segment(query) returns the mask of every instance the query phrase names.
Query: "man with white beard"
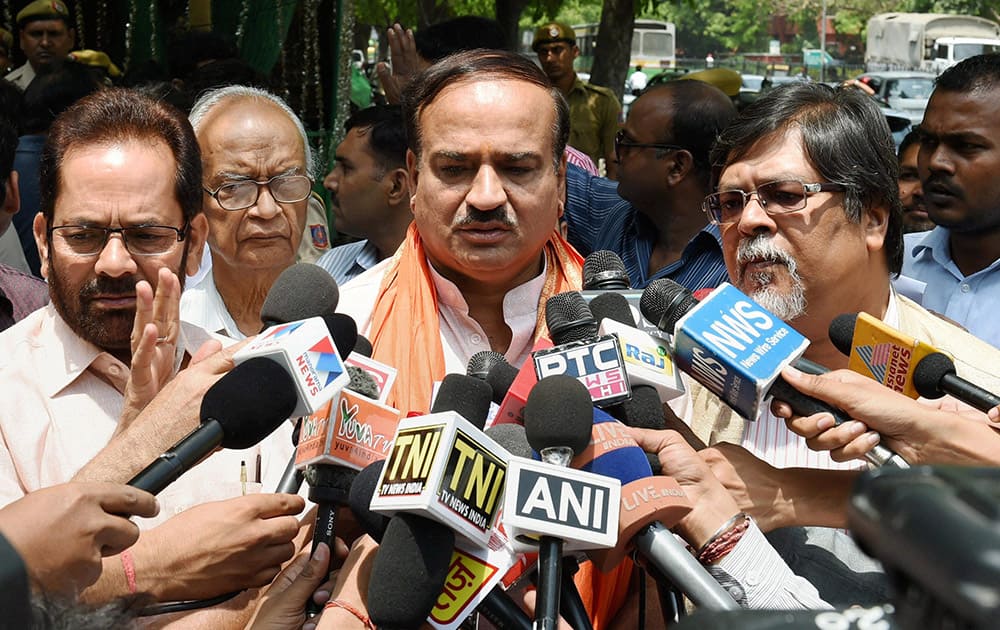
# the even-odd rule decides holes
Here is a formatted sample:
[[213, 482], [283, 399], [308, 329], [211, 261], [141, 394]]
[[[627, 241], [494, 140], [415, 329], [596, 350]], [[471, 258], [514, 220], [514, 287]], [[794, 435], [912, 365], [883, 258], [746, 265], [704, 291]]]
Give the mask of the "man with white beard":
[[[886, 324], [955, 356], [958, 374], [994, 392], [1000, 387], [1000, 380], [991, 374], [1000, 360], [1000, 352], [956, 326], [937, 317], [892, 290], [889, 276], [899, 272], [902, 259], [901, 209], [896, 182], [898, 167], [889, 130], [876, 105], [855, 90], [836, 90], [820, 84], [799, 83], [774, 90], [747, 108], [721, 135], [712, 153], [718, 191], [706, 197], [703, 207], [712, 222], [720, 226], [725, 261], [732, 283], [811, 340], [804, 356], [831, 369], [847, 368], [847, 358], [836, 349], [828, 337], [829, 324], [838, 314], [865, 311], [882, 319]], [[836, 469], [864, 468], [864, 462], [837, 463], [825, 452], [810, 452], [804, 439], [790, 432], [782, 419], [765, 409], [755, 422], [745, 422], [706, 389], [692, 384], [689, 394], [670, 405], [701, 439], [716, 446], [701, 452], [745, 512], [755, 517], [764, 532], [795, 525], [846, 527], [846, 504], [857, 472]], [[794, 571], [813, 582], [823, 598], [834, 604], [854, 603], [858, 591], [840, 576], [823, 576], [791, 563]], [[867, 431], [864, 424], [849, 421], [837, 429], [859, 437]], [[833, 554], [855, 571], [863, 571], [836, 547]], [[866, 439], [878, 441], [873, 431]]]

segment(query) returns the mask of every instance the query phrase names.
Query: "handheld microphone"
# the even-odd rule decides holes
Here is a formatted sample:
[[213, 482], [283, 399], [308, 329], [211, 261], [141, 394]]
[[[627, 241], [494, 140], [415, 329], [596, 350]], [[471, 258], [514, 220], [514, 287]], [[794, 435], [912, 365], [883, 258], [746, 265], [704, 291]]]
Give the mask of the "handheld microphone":
[[392, 517], [386, 529], [373, 564], [368, 590], [368, 606], [370, 619], [379, 628], [389, 630], [419, 629], [433, 609], [448, 575], [455, 538], [454, 532], [446, 525], [415, 514], [399, 513]]
[[630, 280], [624, 264], [620, 257], [615, 252], [608, 250], [600, 250], [591, 253], [585, 258], [583, 268], [583, 290], [588, 291], [618, 291], [631, 289]]
[[274, 281], [261, 308], [262, 330], [276, 325], [334, 313], [339, 300], [339, 289], [331, 275], [317, 265], [306, 263], [297, 263], [285, 269]]
[[156, 495], [219, 446], [230, 449], [244, 449], [255, 445], [276, 429], [290, 414], [296, 403], [293, 381], [279, 364], [264, 358], [254, 358], [238, 365], [208, 389], [201, 403], [201, 425], [156, 459], [129, 481], [128, 484]]
[[[823, 412], [831, 414], [838, 425], [850, 419], [843, 411], [796, 390], [781, 377], [780, 372], [785, 366], [794, 364], [808, 344], [808, 340], [799, 333], [734, 287], [725, 282], [699, 304], [684, 286], [664, 278], [650, 283], [643, 294], [641, 308], [644, 316], [663, 330], [674, 334], [674, 357], [676, 365], [712, 392], [745, 419], [755, 421], [765, 398], [770, 395], [789, 404], [795, 413], [805, 416]], [[907, 467], [906, 461], [883, 445], [877, 445], [865, 455], [867, 461], [877, 466]]]
[[578, 379], [589, 391], [594, 404], [603, 407], [623, 401], [631, 395], [628, 380], [625, 376], [624, 360], [616, 337], [610, 335], [598, 336], [598, 324], [580, 292], [565, 292], [551, 297], [546, 301], [545, 316], [554, 347], [533, 352], [532, 357], [538, 379], [559, 374], [568, 375]]
[[640, 426], [648, 428], [664, 428], [662, 403], [682, 395], [685, 389], [670, 354], [668, 340], [636, 329], [634, 317], [626, 299], [618, 293], [606, 293], [592, 299], [590, 306], [595, 317], [600, 323], [600, 334], [612, 334], [616, 336], [623, 354], [626, 371], [633, 395], [614, 410], [624, 415], [611, 413], [630, 426]]
[[373, 347], [370, 341], [364, 336], [359, 334], [354, 347], [351, 353], [362, 357], [371, 358]]
[[[494, 417], [494, 424], [509, 423], [523, 424], [523, 413], [528, 395], [538, 380], [533, 360], [529, 357], [518, 370], [505, 362], [496, 362], [488, 373], [486, 381], [490, 386], [493, 392], [493, 399], [498, 405], [498, 409]], [[552, 343], [544, 338], [540, 338], [533, 347], [532, 354], [541, 350], [553, 347]]]
[[350, 381], [331, 332], [341, 334], [350, 339], [349, 345], [353, 347], [357, 332], [353, 320], [341, 314], [333, 314], [275, 325], [265, 330], [233, 356], [234, 363], [238, 364], [254, 357], [267, 357], [283, 366], [288, 374], [292, 375], [298, 402], [291, 415], [296, 416], [312, 414], [327, 402]]
[[[531, 484], [531, 468], [524, 467], [510, 477], [514, 492], [508, 492], [506, 505], [521, 504], [510, 512], [504, 510], [513, 535], [515, 524], [509, 516], [529, 512], [536, 506], [561, 522], [559, 527], [540, 528], [534, 533], [541, 534], [538, 541], [538, 585], [536, 605], [535, 627], [544, 630], [557, 628], [562, 586], [563, 538], [557, 533], [572, 522], [567, 506], [571, 495], [575, 498], [572, 482], [561, 476], [558, 487], [554, 483], [556, 476], [544, 477], [545, 472], [563, 473], [575, 454], [581, 452], [588, 446], [592, 419], [592, 404], [586, 388], [575, 378], [565, 375], [553, 375], [541, 379], [529, 395], [525, 411], [525, 431], [528, 442], [541, 456], [543, 462], [556, 471], [542, 471]], [[609, 518], [614, 506], [607, 506], [600, 498], [608, 499], [597, 485], [585, 486], [585, 482], [606, 484], [606, 479], [576, 479], [577, 483], [583, 486], [581, 496], [589, 497], [592, 492], [596, 499], [575, 513], [579, 515], [590, 508], [597, 508], [584, 529], [591, 529], [606, 512]], [[533, 484], [524, 502], [520, 501], [522, 490]], [[560, 497], [560, 511], [556, 516], [554, 496]], [[517, 526], [524, 532], [526, 523], [520, 522]]]
[[401, 419], [389, 449], [383, 474], [371, 503], [372, 510], [390, 513], [403, 511], [416, 513], [445, 523], [462, 536], [481, 546], [489, 545], [493, 526], [500, 510], [502, 491], [507, 474], [507, 453], [481, 430], [488, 412], [492, 393], [488, 385], [478, 379], [460, 374], [448, 374], [443, 380], [429, 414]]
[[954, 361], [936, 348], [892, 328], [865, 312], [855, 314], [843, 314], [834, 319], [829, 330], [830, 339], [840, 351], [849, 356], [849, 368], [874, 379], [886, 386], [912, 398], [920, 397], [936, 399], [948, 394], [985, 413], [1000, 403], [1000, 397], [957, 375]]

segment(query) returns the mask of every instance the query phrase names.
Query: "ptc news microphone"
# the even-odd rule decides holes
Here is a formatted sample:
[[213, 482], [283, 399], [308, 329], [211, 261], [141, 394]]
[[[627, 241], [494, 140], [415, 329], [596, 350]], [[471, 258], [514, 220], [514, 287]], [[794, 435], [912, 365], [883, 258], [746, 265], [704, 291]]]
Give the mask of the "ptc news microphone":
[[[781, 377], [780, 372], [785, 366], [793, 365], [808, 345], [806, 338], [734, 287], [725, 282], [699, 303], [685, 287], [666, 279], [659, 279], [650, 284], [643, 293], [641, 308], [644, 316], [664, 331], [674, 334], [674, 358], [677, 366], [711, 391], [746, 420], [756, 420], [764, 400], [769, 395], [786, 402], [799, 416], [823, 412], [831, 414], [838, 425], [850, 419], [844, 412], [793, 388]], [[866, 460], [877, 466], [908, 467], [903, 459], [881, 444], [866, 453]]]

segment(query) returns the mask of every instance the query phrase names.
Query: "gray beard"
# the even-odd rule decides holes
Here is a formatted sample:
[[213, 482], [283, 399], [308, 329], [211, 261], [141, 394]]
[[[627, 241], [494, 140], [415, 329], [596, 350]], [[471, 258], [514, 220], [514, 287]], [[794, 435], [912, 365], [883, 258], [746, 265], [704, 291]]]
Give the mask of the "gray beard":
[[738, 246], [737, 259], [741, 265], [753, 259], [764, 258], [776, 261], [785, 265], [791, 282], [791, 290], [787, 293], [781, 292], [771, 286], [774, 281], [774, 274], [769, 272], [741, 273], [740, 284], [751, 298], [782, 320], [789, 321], [804, 315], [807, 309], [804, 284], [797, 270], [797, 263], [790, 255], [774, 246], [765, 235], [758, 235], [753, 238], [741, 241]]

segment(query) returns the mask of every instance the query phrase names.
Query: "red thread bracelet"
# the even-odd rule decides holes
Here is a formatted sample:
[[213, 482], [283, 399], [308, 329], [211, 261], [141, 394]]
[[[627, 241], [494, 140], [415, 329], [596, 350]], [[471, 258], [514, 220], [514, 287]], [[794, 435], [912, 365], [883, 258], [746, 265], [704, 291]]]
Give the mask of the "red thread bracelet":
[[330, 599], [325, 605], [324, 608], [340, 608], [352, 614], [369, 630], [377, 630], [371, 621], [369, 617], [350, 604], [341, 600]]
[[126, 580], [129, 593], [133, 594], [137, 592], [136, 573], [132, 556], [129, 550], [121, 551], [120, 557]]

